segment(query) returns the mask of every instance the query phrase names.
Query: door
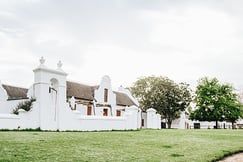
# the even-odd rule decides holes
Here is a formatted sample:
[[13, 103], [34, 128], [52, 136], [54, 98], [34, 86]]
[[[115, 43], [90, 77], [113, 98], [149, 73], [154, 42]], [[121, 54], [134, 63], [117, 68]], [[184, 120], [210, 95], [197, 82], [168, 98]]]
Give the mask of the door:
[[92, 106], [88, 105], [87, 108], [87, 114], [88, 116], [92, 115]]
[[108, 109], [103, 109], [103, 116], [108, 116]]

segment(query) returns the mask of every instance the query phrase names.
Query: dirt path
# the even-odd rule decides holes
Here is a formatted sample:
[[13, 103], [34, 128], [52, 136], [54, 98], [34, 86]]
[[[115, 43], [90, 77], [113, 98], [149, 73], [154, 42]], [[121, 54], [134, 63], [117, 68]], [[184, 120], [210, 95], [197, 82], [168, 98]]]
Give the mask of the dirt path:
[[217, 161], [220, 162], [243, 162], [243, 153], [239, 153], [225, 158], [223, 160]]

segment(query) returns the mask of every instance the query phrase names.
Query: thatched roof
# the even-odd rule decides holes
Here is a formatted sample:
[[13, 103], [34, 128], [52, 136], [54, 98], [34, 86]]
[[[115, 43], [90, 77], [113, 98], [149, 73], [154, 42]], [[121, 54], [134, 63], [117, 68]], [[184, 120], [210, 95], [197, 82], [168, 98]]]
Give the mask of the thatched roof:
[[126, 106], [130, 106], [134, 105], [137, 106], [131, 99], [127, 94], [119, 92], [113, 91], [116, 95], [116, 103], [117, 105]]
[[[67, 97], [72, 97], [73, 95], [76, 99], [80, 99], [89, 101], [93, 101], [95, 100], [94, 95], [94, 91], [99, 87], [97, 86], [90, 86], [78, 83], [67, 81]], [[2, 86], [6, 91], [8, 96], [8, 100], [9, 100], [28, 99], [27, 95], [28, 89], [24, 88], [17, 87], [6, 85], [3, 84]], [[125, 106], [129, 106], [136, 105], [130, 98], [129, 96], [128, 96], [124, 93], [114, 91], [114, 92], [116, 95], [116, 101], [117, 105]]]
[[[94, 101], [95, 100], [94, 95], [94, 91], [99, 87], [97, 86], [90, 86], [78, 83], [67, 81], [67, 97], [71, 97], [73, 96], [77, 99], [81, 99], [85, 100]], [[124, 93], [114, 91], [114, 92], [116, 95], [116, 101], [117, 105], [125, 106], [129, 106], [136, 105], [130, 98], [129, 96], [128, 96]]]
[[91, 101], [95, 100], [94, 97], [94, 90], [98, 87], [96, 86], [90, 86], [78, 83], [67, 81], [67, 97], [71, 97], [73, 96], [78, 99], [83, 99]]
[[24, 88], [17, 87], [13, 86], [9, 86], [9, 85], [2, 84], [2, 86], [6, 91], [8, 96], [8, 100], [13, 100], [24, 99], [28, 99], [27, 95], [28, 89]]

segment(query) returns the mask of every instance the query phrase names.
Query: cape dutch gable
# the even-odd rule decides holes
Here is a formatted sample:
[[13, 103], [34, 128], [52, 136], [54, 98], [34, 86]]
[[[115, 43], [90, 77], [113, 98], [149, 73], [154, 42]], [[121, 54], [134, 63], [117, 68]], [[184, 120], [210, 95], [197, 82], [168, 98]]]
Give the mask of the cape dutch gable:
[[[34, 84], [28, 89], [22, 88], [1, 84], [0, 87], [0, 129], [25, 129], [30, 128], [34, 129], [39, 128], [42, 130], [59, 130], [63, 131], [68, 130], [90, 131], [95, 130], [125, 130], [141, 128], [141, 110], [138, 106], [136, 99], [132, 97], [128, 90], [124, 90], [121, 86], [119, 91], [112, 91], [111, 80], [108, 75], [103, 77], [100, 84], [96, 86], [91, 86], [65, 80], [68, 74], [62, 70], [62, 63], [58, 62], [57, 69], [51, 69], [46, 67], [44, 58], [40, 58], [40, 66], [33, 70], [34, 74]], [[33, 97], [35, 100], [30, 111], [19, 110], [19, 115], [10, 114], [20, 101], [28, 100]], [[161, 122], [157, 114], [156, 117], [156, 123]], [[152, 128], [160, 128], [160, 125], [158, 125]]]

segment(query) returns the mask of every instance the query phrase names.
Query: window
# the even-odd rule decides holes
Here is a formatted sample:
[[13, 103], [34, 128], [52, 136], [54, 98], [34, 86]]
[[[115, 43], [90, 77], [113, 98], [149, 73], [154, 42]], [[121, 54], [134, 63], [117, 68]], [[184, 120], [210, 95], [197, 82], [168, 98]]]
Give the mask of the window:
[[93, 106], [89, 105], [87, 107], [87, 115], [90, 115], [88, 116], [92, 115], [92, 107]]
[[103, 109], [103, 116], [108, 116], [108, 109]]
[[104, 91], [104, 102], [108, 102], [108, 89], [105, 88]]
[[144, 119], [142, 119], [142, 124], [141, 124], [143, 128], [144, 126]]
[[121, 116], [121, 111], [119, 110], [116, 111], [116, 116]]

